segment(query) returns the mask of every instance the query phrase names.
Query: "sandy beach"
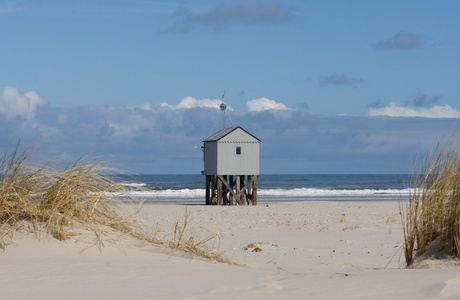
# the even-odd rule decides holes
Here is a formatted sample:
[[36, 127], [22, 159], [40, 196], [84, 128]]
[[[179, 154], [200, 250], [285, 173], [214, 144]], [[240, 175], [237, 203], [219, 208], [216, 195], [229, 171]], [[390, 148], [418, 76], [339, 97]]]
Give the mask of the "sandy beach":
[[212, 251], [221, 251], [222, 255], [238, 265], [219, 263], [121, 236], [106, 240], [101, 252], [97, 246], [89, 247], [93, 238], [89, 235], [78, 236], [63, 243], [52, 238], [38, 238], [30, 234], [17, 235], [13, 241], [0, 255], [0, 283], [1, 299], [380, 299], [460, 299], [460, 269], [452, 262], [432, 261], [418, 269], [406, 269], [402, 251], [403, 237], [398, 201], [300, 201], [296, 202], [261, 202], [256, 206], [216, 206], [173, 204], [145, 204], [138, 217], [160, 237], [172, 238], [175, 225], [184, 221], [187, 213], [189, 220], [187, 234], [198, 240], [213, 236], [207, 245]]

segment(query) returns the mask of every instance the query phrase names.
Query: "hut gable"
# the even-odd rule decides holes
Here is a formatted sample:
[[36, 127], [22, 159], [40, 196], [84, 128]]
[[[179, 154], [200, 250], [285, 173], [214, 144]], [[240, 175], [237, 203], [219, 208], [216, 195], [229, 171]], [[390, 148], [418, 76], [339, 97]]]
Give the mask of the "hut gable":
[[239, 126], [234, 126], [236, 127], [230, 127], [224, 128], [221, 130], [212, 135], [203, 141], [204, 142], [232, 142], [236, 141], [245, 142], [253, 142], [260, 143], [260, 140]]

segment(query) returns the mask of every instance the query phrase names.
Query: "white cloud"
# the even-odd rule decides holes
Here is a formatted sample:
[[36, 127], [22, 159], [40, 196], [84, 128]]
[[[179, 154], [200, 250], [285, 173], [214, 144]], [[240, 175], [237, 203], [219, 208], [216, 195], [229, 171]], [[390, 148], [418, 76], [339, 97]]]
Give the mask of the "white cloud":
[[[160, 106], [167, 107], [174, 109], [194, 108], [201, 107], [215, 108], [219, 109], [219, 107], [223, 101], [221, 100], [215, 100], [206, 98], [202, 99], [197, 99], [189, 96], [187, 97], [182, 99], [178, 105], [171, 105], [165, 102], [160, 103]], [[227, 106], [228, 107], [226, 108], [231, 110], [231, 108]]]
[[392, 102], [388, 106], [384, 107], [370, 109], [367, 114], [370, 116], [377, 116], [382, 115], [394, 117], [415, 117], [438, 118], [460, 118], [460, 111], [455, 109], [448, 105], [441, 106], [423, 107], [412, 107], [402, 106], [396, 103]]
[[27, 92], [21, 95], [16, 88], [6, 87], [0, 95], [0, 113], [10, 119], [18, 116], [26, 118], [28, 121], [34, 118], [36, 108], [39, 106], [46, 105], [46, 101], [39, 96], [36, 92], [32, 91]]
[[249, 111], [254, 111], [273, 110], [290, 110], [285, 105], [281, 103], [277, 103], [276, 101], [266, 98], [262, 97], [262, 98], [250, 100], [247, 103], [247, 107]]

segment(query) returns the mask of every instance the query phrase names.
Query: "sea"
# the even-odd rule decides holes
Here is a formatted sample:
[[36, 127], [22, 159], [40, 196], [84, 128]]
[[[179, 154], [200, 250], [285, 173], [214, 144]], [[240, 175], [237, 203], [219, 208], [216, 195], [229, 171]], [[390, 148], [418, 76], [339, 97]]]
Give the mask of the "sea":
[[[336, 201], [345, 200], [400, 200], [407, 199], [409, 192], [409, 174], [374, 174], [326, 175], [304, 174], [285, 174], [271, 175], [259, 175], [258, 186], [258, 202], [265, 201], [308, 201], [315, 200], [323, 201], [332, 200]], [[141, 200], [147, 202], [176, 202], [205, 203], [205, 175], [151, 175], [117, 175], [112, 177], [116, 180], [122, 182], [128, 189], [128, 195], [134, 200]]]

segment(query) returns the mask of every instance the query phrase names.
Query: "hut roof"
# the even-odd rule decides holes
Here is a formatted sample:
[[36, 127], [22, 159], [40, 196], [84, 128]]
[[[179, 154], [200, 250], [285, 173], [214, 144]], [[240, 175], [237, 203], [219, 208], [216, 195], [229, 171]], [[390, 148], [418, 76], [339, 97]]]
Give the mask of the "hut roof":
[[241, 129], [242, 130], [249, 135], [255, 139], [259, 142], [260, 142], [260, 139], [259, 139], [241, 127], [239, 126], [234, 126], [232, 127], [228, 127], [224, 128], [212, 135], [205, 139], [203, 142], [215, 142], [221, 139], [237, 129]]

